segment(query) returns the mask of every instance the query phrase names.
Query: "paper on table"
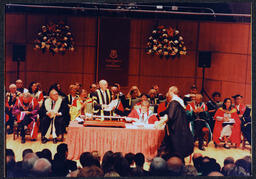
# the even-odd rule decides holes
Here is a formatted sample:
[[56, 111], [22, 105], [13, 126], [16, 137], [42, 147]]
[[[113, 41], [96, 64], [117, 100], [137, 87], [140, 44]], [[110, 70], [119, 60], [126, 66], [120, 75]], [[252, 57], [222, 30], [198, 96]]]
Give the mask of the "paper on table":
[[107, 111], [111, 111], [116, 107], [118, 103], [118, 99], [114, 99], [116, 100], [113, 100], [102, 110]]
[[232, 118], [230, 118], [229, 121], [225, 122], [222, 123], [235, 123], [235, 120]]

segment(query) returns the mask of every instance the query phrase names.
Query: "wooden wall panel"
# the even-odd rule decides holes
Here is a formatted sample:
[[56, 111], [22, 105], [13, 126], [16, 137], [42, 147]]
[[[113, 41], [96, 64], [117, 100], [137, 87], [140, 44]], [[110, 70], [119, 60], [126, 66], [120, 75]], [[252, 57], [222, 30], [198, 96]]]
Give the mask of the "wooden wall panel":
[[31, 15], [27, 15], [27, 43], [34, 43], [34, 41], [37, 36], [37, 35], [41, 30], [42, 25], [46, 25], [46, 17], [43, 15], [33, 15], [29, 14]]
[[239, 94], [243, 96], [245, 96], [245, 85], [243, 84], [231, 82], [222, 81], [222, 92], [221, 90], [222, 97], [223, 99], [229, 97], [233, 96], [234, 95]]
[[246, 76], [246, 70], [247, 56], [245, 55], [232, 54], [220, 53], [212, 53], [212, 59], [211, 68], [207, 68], [205, 71], [205, 77], [210, 79], [214, 79], [231, 81], [238, 82], [242, 82], [244, 83]]
[[157, 21], [155, 20], [150, 20], [146, 19], [142, 21], [142, 41], [141, 48], [145, 49], [146, 45], [147, 41], [148, 43], [148, 38], [149, 38], [152, 32], [152, 31], [156, 26]]
[[[211, 97], [212, 94], [217, 91], [221, 93], [222, 91], [222, 81], [218, 80], [205, 80], [205, 89], [208, 95]], [[201, 90], [201, 86], [202, 85], [198, 86], [199, 91]]]
[[82, 89], [83, 88], [89, 91], [89, 88], [92, 83], [94, 83], [94, 74], [83, 74], [83, 80], [81, 81], [82, 85]]
[[84, 66], [83, 67], [83, 72], [87, 74], [90, 73], [90, 74], [94, 74], [95, 70], [95, 54], [96, 48], [94, 47], [86, 47], [82, 48], [83, 50], [83, 62], [80, 63], [81, 67], [83, 63]]
[[139, 73], [140, 56], [140, 52], [142, 52], [138, 49], [134, 49], [130, 48], [129, 55], [129, 69], [128, 74], [138, 75]]
[[247, 56], [247, 66], [246, 70], [247, 68], [246, 75], [247, 75], [245, 83], [247, 84], [251, 84], [252, 82], [252, 61], [251, 56]]
[[184, 42], [185, 42], [185, 46], [190, 50], [188, 51], [196, 50], [197, 43], [198, 27], [198, 23], [200, 22], [186, 21], [179, 21], [177, 25], [177, 27], [180, 32], [181, 36], [183, 36]]
[[204, 50], [217, 51], [234, 53], [238, 53], [247, 54], [249, 28], [249, 24], [228, 23], [216, 22], [202, 22], [201, 21], [200, 26], [199, 50]]
[[245, 87], [245, 92], [244, 99], [243, 100], [245, 104], [252, 104], [252, 88], [251, 84], [246, 84]]
[[252, 47], [251, 49], [252, 45], [252, 28], [251, 30], [252, 26], [250, 24], [249, 27], [249, 35], [248, 44], [249, 42], [248, 47], [248, 52], [247, 53], [251, 55]]
[[96, 46], [96, 38], [97, 34], [96, 29], [96, 18], [92, 17], [86, 17], [84, 29], [85, 29], [84, 32], [84, 38], [85, 38], [84, 40], [86, 45], [91, 46]]
[[130, 32], [130, 48], [140, 48], [141, 46], [141, 32], [142, 24], [142, 20], [138, 19], [131, 19]]
[[79, 17], [71, 16], [67, 18], [67, 23], [70, 27], [72, 34], [74, 38], [75, 43], [75, 47], [79, 46], [80, 45], [84, 45], [86, 44], [84, 38], [85, 40], [85, 28], [86, 18], [82, 17]]
[[[6, 73], [5, 84], [6, 82], [6, 87], [7, 89], [9, 85], [13, 83], [15, 84], [15, 82], [17, 79], [17, 72], [15, 71], [10, 71]], [[25, 79], [25, 72], [20, 72], [19, 75], [20, 79]]]
[[154, 56], [148, 55], [143, 52], [142, 51], [141, 58], [141, 73], [142, 75], [161, 76], [184, 76], [188, 77], [194, 76], [195, 68], [195, 53], [191, 51], [187, 56], [181, 56], [178, 58], [173, 59], [171, 58], [168, 59], [164, 58], [161, 59], [159, 56]]
[[23, 34], [26, 34], [25, 27], [25, 15], [23, 14], [6, 14], [5, 32], [6, 34], [6, 43], [19, 43], [24, 44], [26, 39], [26, 36]]
[[57, 54], [53, 55], [47, 52], [43, 54], [41, 50], [39, 50], [35, 51], [32, 47], [32, 45], [27, 45], [27, 70], [30, 71], [36, 71], [57, 72], [65, 72], [82, 73], [82, 68], [81, 64], [82, 60], [82, 53], [83, 53], [81, 48], [76, 48], [74, 52], [68, 52], [64, 55], [60, 54]]

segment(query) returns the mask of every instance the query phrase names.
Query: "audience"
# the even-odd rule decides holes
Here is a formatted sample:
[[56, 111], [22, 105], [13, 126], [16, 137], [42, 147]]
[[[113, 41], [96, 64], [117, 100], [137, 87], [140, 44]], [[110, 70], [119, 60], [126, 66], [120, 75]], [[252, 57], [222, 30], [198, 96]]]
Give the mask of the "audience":
[[[89, 152], [85, 152], [80, 155], [80, 163], [82, 168], [78, 167], [77, 166], [76, 162], [66, 159], [67, 151], [66, 144], [62, 143], [57, 146], [57, 152], [54, 156], [54, 160], [51, 163], [51, 153], [48, 149], [44, 149], [35, 153], [30, 149], [25, 149], [23, 152], [23, 161], [16, 163], [14, 152], [10, 149], [6, 149], [6, 173], [7, 177], [87, 177], [129, 177], [133, 176], [137, 177], [154, 176], [251, 176], [251, 156], [246, 156], [235, 161], [231, 156], [224, 159], [222, 170], [216, 159], [207, 156], [203, 156], [199, 153], [195, 153], [192, 158], [193, 164], [186, 165], [182, 159], [176, 156], [172, 156], [168, 159], [164, 159], [161, 157], [157, 157], [153, 158], [148, 171], [143, 168], [146, 159], [142, 153], [138, 153], [135, 155], [132, 153], [127, 153], [124, 158], [122, 153], [118, 152], [114, 153], [111, 150], [105, 153], [102, 159], [102, 163], [100, 165], [100, 156], [98, 151]], [[40, 153], [40, 157], [36, 156]]]

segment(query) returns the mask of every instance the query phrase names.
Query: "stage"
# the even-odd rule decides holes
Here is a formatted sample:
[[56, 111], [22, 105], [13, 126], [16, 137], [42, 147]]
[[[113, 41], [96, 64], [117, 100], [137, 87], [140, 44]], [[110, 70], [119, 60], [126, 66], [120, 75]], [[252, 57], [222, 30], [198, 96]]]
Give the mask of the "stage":
[[[42, 144], [40, 140], [41, 138], [40, 134], [39, 133], [37, 141], [30, 141], [28, 136], [25, 138], [27, 139], [25, 144], [21, 144], [21, 137], [15, 140], [13, 140], [13, 135], [8, 135], [7, 133], [6, 138], [6, 148], [12, 149], [14, 152], [16, 161], [18, 161], [22, 160], [22, 153], [24, 149], [30, 148], [35, 152], [41, 151], [41, 150], [46, 148], [50, 150], [52, 153], [52, 158], [56, 152], [57, 145], [61, 143], [61, 142], [56, 143], [58, 144], [53, 144], [53, 142], [49, 140], [46, 144]], [[242, 143], [239, 148], [235, 148], [227, 149], [221, 147], [215, 148], [213, 142], [211, 141], [205, 151], [198, 150], [197, 143], [194, 149], [194, 153], [200, 153], [204, 156], [207, 156], [215, 158], [220, 165], [223, 166], [223, 162], [225, 158], [230, 156], [234, 158], [236, 160], [242, 158], [247, 155], [251, 155], [251, 146], [247, 145], [245, 149], [242, 149]], [[146, 161], [144, 168], [149, 169], [150, 162]], [[186, 164], [189, 164], [189, 158], [188, 156], [185, 160]], [[65, 135], [64, 138], [64, 143], [67, 143], [67, 135]], [[74, 160], [77, 161], [78, 166], [80, 166], [79, 160]]]

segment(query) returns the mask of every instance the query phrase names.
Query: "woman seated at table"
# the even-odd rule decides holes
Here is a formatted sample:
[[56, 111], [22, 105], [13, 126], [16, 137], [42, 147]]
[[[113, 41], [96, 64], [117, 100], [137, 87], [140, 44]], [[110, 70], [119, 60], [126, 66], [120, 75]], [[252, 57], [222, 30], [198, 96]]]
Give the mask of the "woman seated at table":
[[72, 106], [70, 107], [70, 111], [71, 121], [75, 120], [75, 119], [81, 115], [85, 115], [87, 113], [92, 114], [93, 112], [92, 99], [88, 97], [87, 92], [85, 89], [82, 89], [80, 94], [79, 98], [76, 98], [73, 102]]
[[157, 118], [149, 108], [150, 105], [148, 101], [143, 101], [141, 104], [141, 108], [135, 109], [134, 108], [128, 116], [130, 118], [134, 118], [138, 119], [138, 121], [134, 120], [133, 121], [149, 124], [153, 124], [157, 121], [159, 120]]
[[219, 144], [222, 139], [225, 143], [223, 147], [228, 149], [231, 147], [228, 145], [228, 141], [229, 141], [236, 144], [236, 147], [239, 147], [241, 140], [241, 132], [240, 121], [235, 108], [232, 107], [232, 102], [230, 98], [226, 98], [223, 103], [223, 107], [220, 107], [217, 111], [214, 117], [215, 121], [216, 121], [215, 124], [213, 134], [213, 140], [216, 148], [218, 143]]

